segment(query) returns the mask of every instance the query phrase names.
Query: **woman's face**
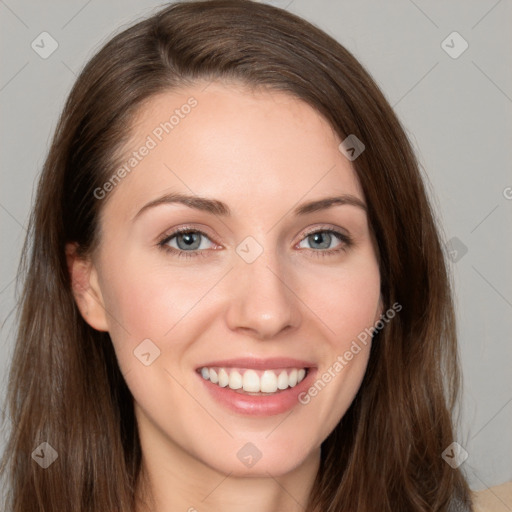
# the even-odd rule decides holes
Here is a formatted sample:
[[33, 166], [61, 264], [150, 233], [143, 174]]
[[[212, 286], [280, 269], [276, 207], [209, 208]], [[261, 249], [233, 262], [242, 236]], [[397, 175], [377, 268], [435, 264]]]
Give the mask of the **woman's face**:
[[143, 451], [164, 461], [187, 460], [200, 467], [237, 475], [281, 475], [319, 457], [319, 447], [349, 407], [359, 387], [367, 365], [371, 340], [365, 345], [357, 337], [380, 317], [380, 274], [365, 210], [365, 199], [351, 164], [338, 148], [341, 141], [328, 124], [312, 107], [281, 92], [253, 92], [239, 86], [212, 83], [160, 95], [145, 105], [132, 129], [133, 136], [123, 157], [124, 168], [95, 195], [107, 195], [101, 217], [101, 241], [88, 275], [90, 289], [80, 307], [87, 321], [96, 329], [109, 331], [121, 369], [133, 396]]

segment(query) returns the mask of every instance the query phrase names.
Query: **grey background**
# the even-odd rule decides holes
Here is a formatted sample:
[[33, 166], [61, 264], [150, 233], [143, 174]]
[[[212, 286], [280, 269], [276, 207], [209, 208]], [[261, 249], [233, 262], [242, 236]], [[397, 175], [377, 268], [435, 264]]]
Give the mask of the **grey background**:
[[[512, 0], [484, 0], [436, 2], [401, 0], [384, 2], [365, 0], [276, 0], [268, 2], [284, 7], [318, 25], [352, 51], [377, 81], [401, 120], [414, 146], [432, 189], [432, 197], [452, 252], [452, 263], [459, 323], [460, 349], [465, 382], [458, 441], [470, 455], [462, 465], [475, 491], [512, 480], [512, 198], [512, 115]], [[1, 125], [0, 130], [1, 164], [0, 215], [1, 231], [0, 320], [2, 326], [0, 352], [0, 390], [2, 400], [9, 360], [13, 350], [15, 292], [14, 279], [35, 183], [60, 111], [77, 73], [88, 59], [116, 30], [152, 12], [160, 3], [148, 0], [111, 1], [87, 0], [16, 1], [0, 0], [1, 77], [0, 82]], [[49, 33], [60, 45], [52, 55], [43, 60], [30, 46], [43, 30]], [[440, 44], [455, 30], [470, 44], [467, 50], [455, 59], [446, 53]], [[462, 47], [456, 42], [447, 41], [456, 50]]]

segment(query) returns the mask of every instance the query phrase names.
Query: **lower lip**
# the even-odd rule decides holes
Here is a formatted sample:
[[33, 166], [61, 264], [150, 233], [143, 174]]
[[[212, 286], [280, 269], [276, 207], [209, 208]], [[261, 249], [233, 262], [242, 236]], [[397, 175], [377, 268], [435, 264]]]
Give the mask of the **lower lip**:
[[214, 399], [223, 406], [237, 413], [252, 416], [268, 416], [280, 414], [288, 411], [299, 404], [298, 396], [309, 388], [310, 384], [313, 380], [316, 369], [310, 368], [307, 374], [303, 380], [293, 388], [289, 388], [271, 395], [248, 395], [236, 392], [228, 387], [221, 387], [203, 378], [199, 373], [198, 376], [204, 384]]

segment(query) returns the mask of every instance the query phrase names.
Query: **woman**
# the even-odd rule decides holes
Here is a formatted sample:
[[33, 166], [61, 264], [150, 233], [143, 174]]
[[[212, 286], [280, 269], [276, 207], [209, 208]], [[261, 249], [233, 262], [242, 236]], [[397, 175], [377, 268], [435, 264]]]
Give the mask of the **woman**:
[[11, 510], [137, 511], [230, 510], [338, 512], [471, 510], [470, 492], [462, 473], [441, 456], [455, 439], [451, 416], [459, 386], [455, 324], [449, 284], [438, 233], [413, 152], [396, 116], [367, 72], [346, 49], [311, 24], [282, 10], [246, 0], [215, 0], [174, 4], [114, 37], [85, 67], [68, 98], [40, 180], [22, 261], [25, 283], [9, 393], [13, 431], [3, 463], [11, 478]]

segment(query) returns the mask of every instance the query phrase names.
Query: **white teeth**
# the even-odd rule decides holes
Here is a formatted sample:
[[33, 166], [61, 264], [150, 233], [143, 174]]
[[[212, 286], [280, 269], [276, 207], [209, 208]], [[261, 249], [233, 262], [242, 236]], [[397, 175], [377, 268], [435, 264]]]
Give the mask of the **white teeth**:
[[225, 369], [221, 368], [218, 373], [218, 384], [220, 387], [224, 387], [228, 386], [229, 380], [229, 376]]
[[289, 388], [293, 388], [305, 378], [307, 372], [305, 368], [299, 368], [276, 370], [272, 370], [256, 371], [252, 369], [216, 368], [202, 367], [200, 371], [202, 377], [207, 380], [222, 387], [228, 387], [234, 390], [242, 390], [251, 393], [274, 393]]
[[260, 384], [261, 392], [271, 393], [277, 391], [277, 379], [276, 374], [272, 371], [266, 370], [263, 374], [260, 380]]
[[297, 369], [293, 369], [290, 374], [288, 378], [288, 382], [290, 387], [294, 387], [297, 383], [298, 372]]
[[288, 386], [288, 375], [287, 373], [284, 369], [279, 375], [277, 379], [277, 385], [280, 390], [285, 390]]
[[243, 376], [243, 390], [250, 392], [260, 392], [260, 380], [258, 374], [253, 370], [246, 370]]
[[234, 390], [242, 388], [242, 378], [241, 374], [237, 371], [232, 371], [229, 376], [229, 387]]

